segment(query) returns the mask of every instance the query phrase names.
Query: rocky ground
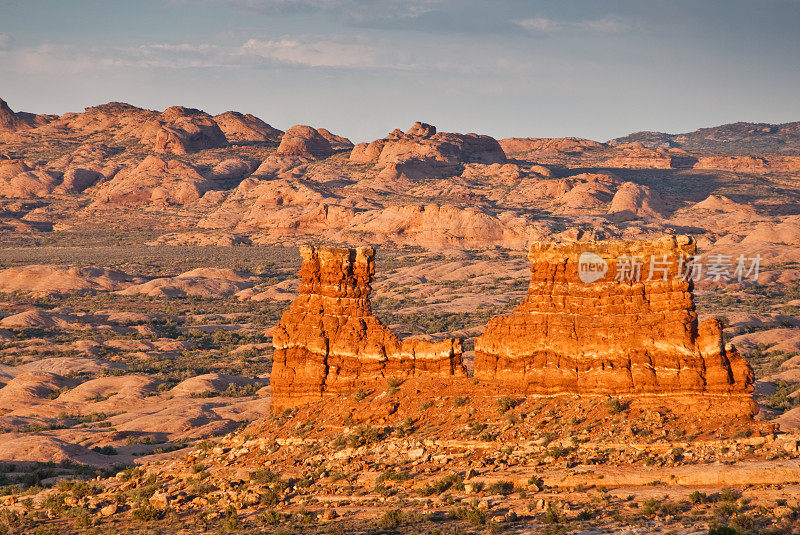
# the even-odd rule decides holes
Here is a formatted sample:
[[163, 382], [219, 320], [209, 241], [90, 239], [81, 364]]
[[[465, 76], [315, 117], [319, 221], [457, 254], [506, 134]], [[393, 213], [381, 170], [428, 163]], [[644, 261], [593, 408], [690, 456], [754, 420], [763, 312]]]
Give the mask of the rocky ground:
[[[790, 128], [779, 128], [772, 144], [759, 133], [756, 147], [745, 130], [727, 127], [728, 153], [709, 141], [713, 133], [701, 132], [684, 139], [644, 136], [604, 144], [580, 139], [505, 139], [438, 133], [423, 124], [356, 147], [324, 129], [296, 128], [285, 135], [250, 115], [215, 116], [179, 107], [156, 113], [115, 103], [60, 117], [16, 115], [3, 102], [0, 138], [0, 460], [0, 530], [19, 533], [224, 531], [461, 533], [491, 531], [573, 533], [705, 533], [717, 525], [742, 533], [797, 532], [798, 430], [800, 423], [800, 320], [798, 188], [800, 165]], [[411, 382], [383, 384], [330, 405], [270, 415], [271, 330], [297, 291], [298, 242], [377, 245], [373, 307], [380, 320], [401, 336], [462, 337], [469, 370], [475, 341], [491, 317], [510, 311], [525, 296], [530, 274], [526, 251], [530, 239], [650, 238], [666, 233], [693, 234], [703, 254], [762, 255], [758, 283], [701, 280], [696, 286], [698, 314], [723, 320], [725, 336], [748, 358], [756, 374], [757, 421], [693, 420], [687, 414], [623, 399], [524, 398], [508, 391], [476, 400], [466, 379], [445, 393]]]

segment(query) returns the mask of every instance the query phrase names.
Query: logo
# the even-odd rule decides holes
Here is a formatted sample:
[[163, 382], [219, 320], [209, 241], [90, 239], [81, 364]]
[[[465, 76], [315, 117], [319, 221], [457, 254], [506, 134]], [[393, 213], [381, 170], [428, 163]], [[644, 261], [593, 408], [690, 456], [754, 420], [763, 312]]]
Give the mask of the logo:
[[602, 257], [595, 253], [591, 252], [583, 252], [580, 256], [578, 262], [578, 271], [580, 280], [584, 283], [588, 284], [604, 278], [608, 270], [608, 264]]

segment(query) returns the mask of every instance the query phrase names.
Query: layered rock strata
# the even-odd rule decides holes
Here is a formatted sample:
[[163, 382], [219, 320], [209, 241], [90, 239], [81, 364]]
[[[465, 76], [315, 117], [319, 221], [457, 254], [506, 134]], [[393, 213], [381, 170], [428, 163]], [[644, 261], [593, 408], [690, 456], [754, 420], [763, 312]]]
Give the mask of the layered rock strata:
[[[695, 241], [686, 235], [646, 242], [534, 243], [529, 252], [532, 275], [528, 296], [510, 315], [493, 318], [475, 344], [475, 378], [495, 382], [532, 394], [556, 394], [563, 393], [625, 395], [629, 394], [686, 395], [708, 394], [739, 398], [744, 413], [754, 408], [751, 397], [753, 373], [745, 359], [731, 346], [724, 346], [720, 323], [712, 318], [699, 325], [694, 305], [691, 282], [680, 276], [683, 265], [678, 258], [695, 255]], [[635, 267], [640, 260], [641, 280], [636, 280]], [[655, 259], [655, 271], [650, 278], [650, 258]], [[604, 264], [608, 269], [602, 277]]]
[[466, 375], [462, 362], [462, 350], [460, 339], [448, 339], [434, 343], [411, 339], [401, 340], [373, 315], [369, 299], [374, 268], [374, 250], [366, 247], [354, 249], [306, 246], [300, 248], [302, 257], [301, 280], [298, 297], [283, 315], [273, 334], [274, 360], [271, 379], [273, 393], [272, 410], [279, 410], [332, 395], [353, 391], [361, 385], [391, 377], [399, 378], [424, 375], [445, 377]]

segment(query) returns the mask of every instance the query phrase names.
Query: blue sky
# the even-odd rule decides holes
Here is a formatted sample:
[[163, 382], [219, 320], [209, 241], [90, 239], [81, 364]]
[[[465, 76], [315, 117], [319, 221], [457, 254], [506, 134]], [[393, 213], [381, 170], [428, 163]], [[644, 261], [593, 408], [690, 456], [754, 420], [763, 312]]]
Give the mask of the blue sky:
[[16, 110], [58, 114], [114, 100], [158, 110], [176, 104], [200, 108], [214, 114], [231, 109], [254, 114], [282, 130], [297, 123], [325, 127], [359, 141], [370, 140], [419, 120], [435, 124], [441, 131], [480, 132], [500, 138], [514, 136], [578, 136], [604, 140], [640, 130], [682, 132], [734, 121], [783, 122], [800, 120], [800, 0], [722, 1], [574, 0], [543, 2], [532, 0], [171, 0], [159, 2], [144, 0], [0, 0], [0, 95]]

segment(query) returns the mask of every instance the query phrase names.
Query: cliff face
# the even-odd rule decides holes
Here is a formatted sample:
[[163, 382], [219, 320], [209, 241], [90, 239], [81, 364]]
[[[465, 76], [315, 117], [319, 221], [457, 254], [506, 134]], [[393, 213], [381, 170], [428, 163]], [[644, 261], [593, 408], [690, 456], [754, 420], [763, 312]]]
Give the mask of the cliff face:
[[[687, 403], [696, 410], [748, 416], [755, 410], [751, 395], [754, 373], [732, 346], [725, 346], [719, 321], [712, 319], [698, 325], [690, 282], [679, 275], [686, 267], [680, 260], [695, 254], [694, 239], [680, 235], [647, 242], [537, 243], [530, 250], [532, 278], [527, 298], [510, 315], [493, 318], [475, 344], [475, 375], [484, 385], [530, 395], [576, 394], [635, 396], [654, 400]], [[376, 379], [425, 375], [444, 378], [464, 375], [460, 340], [450, 339], [436, 343], [413, 340], [402, 341], [372, 315], [369, 299], [374, 268], [372, 248], [344, 249], [303, 246], [300, 293], [274, 331], [273, 407], [276, 411], [330, 395], [348, 393]], [[638, 265], [639, 274], [627, 268]]]
[[[741, 395], [746, 402], [752, 390], [753, 374], [747, 362], [731, 347], [724, 347], [719, 321], [711, 319], [698, 326], [690, 282], [678, 277], [679, 257], [695, 254], [695, 242], [687, 236], [662, 238], [653, 242], [535, 243], [530, 251], [532, 277], [527, 298], [509, 315], [492, 318], [482, 336], [476, 340], [475, 377], [517, 388], [532, 394], [576, 393], [597, 394], [688, 394], [697, 393]], [[590, 262], [580, 262], [582, 253], [597, 266], [609, 266], [606, 275], [588, 283], [580, 279], [579, 264], [585, 269]], [[617, 261], [626, 255], [642, 259], [641, 281], [629, 280], [628, 263]], [[656, 260], [657, 270], [649, 281], [651, 254]], [[584, 271], [584, 279], [591, 279], [590, 272]]]
[[374, 269], [374, 251], [370, 248], [345, 249], [305, 246], [301, 248], [302, 263], [299, 295], [282, 317], [273, 335], [275, 352], [271, 380], [273, 391], [272, 410], [279, 410], [317, 399], [325, 395], [349, 392], [370, 381], [383, 378], [422, 375], [443, 376], [466, 375], [462, 362], [460, 339], [449, 339], [435, 343], [418, 340], [400, 340], [372, 314], [369, 297]]

